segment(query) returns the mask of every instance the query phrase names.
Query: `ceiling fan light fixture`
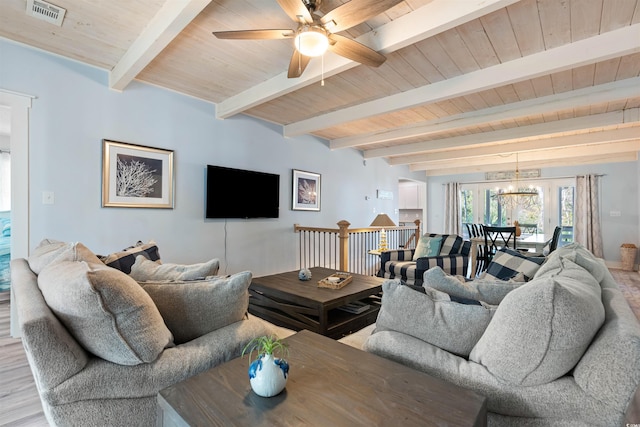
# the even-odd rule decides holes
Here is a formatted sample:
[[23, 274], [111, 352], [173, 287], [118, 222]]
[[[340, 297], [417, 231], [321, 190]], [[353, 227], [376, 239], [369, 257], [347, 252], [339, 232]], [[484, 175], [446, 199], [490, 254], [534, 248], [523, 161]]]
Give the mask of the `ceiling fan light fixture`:
[[323, 55], [329, 47], [329, 41], [325, 30], [319, 27], [313, 26], [303, 26], [299, 31], [294, 40], [295, 48], [303, 55], [310, 57], [314, 57]]

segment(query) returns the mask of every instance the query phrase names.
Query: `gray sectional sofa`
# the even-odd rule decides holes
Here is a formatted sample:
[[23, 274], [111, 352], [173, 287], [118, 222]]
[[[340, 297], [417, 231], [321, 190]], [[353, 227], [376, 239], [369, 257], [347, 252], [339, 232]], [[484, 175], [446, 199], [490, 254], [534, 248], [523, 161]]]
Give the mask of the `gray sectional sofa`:
[[12, 284], [23, 343], [36, 383], [46, 416], [51, 425], [74, 426], [154, 426], [156, 422], [156, 397], [160, 390], [240, 355], [244, 347], [252, 338], [273, 333], [266, 322], [247, 317], [248, 291], [251, 274], [246, 272], [228, 277], [213, 277], [189, 282], [167, 281], [146, 282], [144, 287], [123, 272], [107, 266], [82, 244], [45, 241], [28, 259], [14, 259], [11, 264]]
[[[640, 383], [640, 325], [604, 263], [578, 244], [572, 244], [554, 251], [528, 283], [500, 283], [506, 291], [497, 305], [488, 304], [470, 305], [452, 301], [456, 293], [449, 282], [447, 295], [441, 283], [430, 286], [430, 274], [425, 274], [422, 293], [394, 281], [384, 283], [382, 305], [374, 332], [364, 342], [365, 350], [396, 361], [455, 384], [475, 391], [487, 397], [489, 426], [622, 426], [627, 409]], [[481, 295], [474, 283], [460, 283], [460, 296]]]

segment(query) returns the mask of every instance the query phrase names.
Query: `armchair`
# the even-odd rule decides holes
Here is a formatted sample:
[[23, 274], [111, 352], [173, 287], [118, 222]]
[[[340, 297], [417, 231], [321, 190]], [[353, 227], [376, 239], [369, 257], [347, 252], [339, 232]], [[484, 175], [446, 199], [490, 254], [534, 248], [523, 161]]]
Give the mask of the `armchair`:
[[380, 269], [377, 274], [378, 277], [393, 279], [398, 278], [410, 285], [422, 285], [424, 272], [433, 267], [438, 266], [449, 274], [466, 276], [467, 274], [471, 245], [470, 241], [465, 241], [458, 235], [426, 234], [422, 237], [443, 237], [438, 256], [421, 257], [414, 260], [415, 249], [390, 250], [382, 252], [380, 256], [381, 262]]

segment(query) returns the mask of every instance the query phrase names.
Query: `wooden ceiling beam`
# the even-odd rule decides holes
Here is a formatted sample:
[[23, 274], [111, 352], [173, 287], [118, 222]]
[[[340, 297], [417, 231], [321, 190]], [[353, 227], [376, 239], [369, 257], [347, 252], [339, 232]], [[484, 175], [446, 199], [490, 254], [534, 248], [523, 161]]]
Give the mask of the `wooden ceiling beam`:
[[640, 96], [640, 76], [609, 83], [527, 100], [449, 116], [411, 125], [393, 129], [331, 140], [330, 149], [336, 149], [354, 147], [369, 144], [396, 141], [444, 132], [460, 128], [513, 119], [524, 118], [528, 116], [584, 107], [595, 104], [612, 102], [629, 98]]
[[[578, 136], [586, 140], [590, 138], [614, 138], [613, 134], [598, 136], [601, 130], [619, 127], [623, 125], [627, 126], [640, 125], [640, 120], [631, 118], [631, 114], [625, 115], [623, 111], [613, 112], [556, 121], [474, 134], [465, 135], [386, 148], [364, 151], [364, 158], [391, 157], [390, 163], [394, 165], [414, 163], [422, 161], [429, 161], [432, 152], [451, 150], [459, 151], [463, 149], [501, 145], [506, 143], [530, 140], [538, 140], [566, 135], [573, 135]], [[640, 130], [636, 127], [632, 129], [620, 129], [619, 134], [623, 134], [625, 139], [637, 138]]]
[[[428, 4], [417, 9], [357, 38], [356, 41], [382, 53], [392, 52], [510, 5], [519, 0], [467, 0], [463, 2], [456, 2], [449, 0], [434, 0]], [[327, 55], [324, 59], [324, 71], [320, 61], [312, 61], [300, 78], [288, 79], [286, 71], [237, 95], [230, 97], [216, 105], [216, 118], [224, 119], [319, 81], [324, 73], [325, 78], [360, 65], [357, 63], [336, 55]]]
[[123, 56], [109, 74], [109, 87], [114, 90], [122, 91], [205, 7], [209, 4], [212, 0], [166, 0], [164, 4]]
[[[569, 158], [555, 159], [549, 159], [544, 161], [527, 163], [520, 163], [520, 169], [539, 168], [546, 168], [570, 166], [585, 165], [607, 163], [630, 162], [634, 162], [638, 160], [638, 152], [628, 152], [619, 154], [610, 154], [594, 156], [586, 156]], [[463, 166], [458, 165], [449, 169], [429, 170], [425, 172], [425, 176], [436, 176], [457, 175], [484, 172], [492, 172], [497, 170], [496, 165]]]
[[389, 96], [320, 115], [284, 126], [284, 136], [294, 136], [309, 133], [322, 129], [383, 114], [463, 96], [473, 93], [543, 76], [635, 53], [640, 52], [640, 24], [635, 24], [592, 37], [469, 73]]
[[[428, 158], [427, 162], [444, 161], [457, 161], [464, 162], [468, 159], [475, 158], [479, 158], [491, 155], [508, 155], [514, 153], [521, 153], [533, 151], [537, 151], [567, 147], [587, 147], [597, 143], [616, 142], [632, 140], [640, 138], [640, 130], [637, 128], [631, 129], [627, 128], [586, 134], [580, 134], [548, 138], [537, 139], [520, 142], [507, 143], [495, 145], [436, 152], [428, 154]], [[411, 164], [420, 164], [420, 161], [416, 161]]]
[[[615, 142], [606, 142], [577, 147], [573, 146], [517, 153], [518, 165], [520, 169], [524, 169], [530, 166], [540, 168], [541, 163], [549, 160], [560, 159], [570, 159], [587, 156], [601, 156], [611, 154], [620, 154], [630, 152], [636, 152], [640, 150], [640, 139]], [[492, 165], [494, 171], [496, 166], [502, 166], [506, 165], [514, 169], [516, 165], [516, 153], [510, 153], [489, 155], [485, 156], [463, 159], [455, 159], [420, 163], [411, 165], [410, 170], [415, 171], [426, 170], [449, 169], [453, 167], [457, 167], [463, 164], [469, 167]]]

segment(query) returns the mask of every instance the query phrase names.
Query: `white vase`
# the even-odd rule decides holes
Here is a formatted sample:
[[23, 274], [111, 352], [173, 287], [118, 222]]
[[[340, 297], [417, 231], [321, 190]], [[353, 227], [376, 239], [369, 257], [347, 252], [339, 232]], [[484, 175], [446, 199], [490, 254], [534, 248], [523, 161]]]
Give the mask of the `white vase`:
[[272, 354], [267, 355], [263, 355], [250, 364], [249, 371], [250, 384], [253, 390], [257, 395], [264, 397], [271, 397], [276, 395], [284, 389], [287, 381], [289, 367], [287, 363], [284, 359], [274, 358]]

